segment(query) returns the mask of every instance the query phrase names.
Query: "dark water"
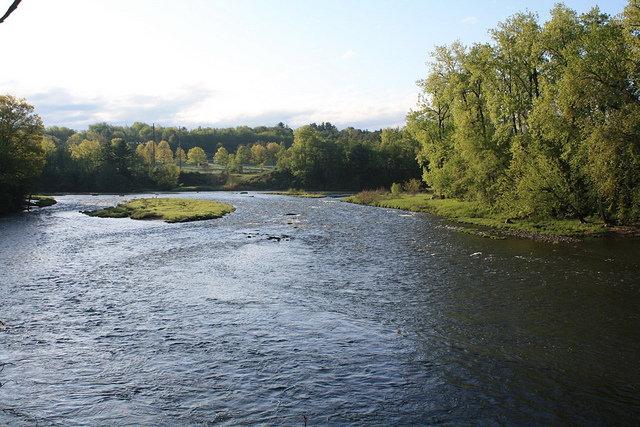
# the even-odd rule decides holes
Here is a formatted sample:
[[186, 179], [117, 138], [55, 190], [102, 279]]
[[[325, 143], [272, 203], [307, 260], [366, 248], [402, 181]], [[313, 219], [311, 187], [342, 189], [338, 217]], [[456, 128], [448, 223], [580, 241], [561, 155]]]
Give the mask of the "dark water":
[[636, 425], [640, 415], [640, 242], [603, 241], [555, 245], [522, 241], [494, 241], [457, 233], [436, 217], [346, 204], [333, 199], [309, 200], [259, 194], [204, 193], [181, 195], [232, 202], [238, 211], [219, 220], [182, 224], [85, 217], [77, 211], [115, 204], [122, 196], [65, 196], [52, 208], [0, 219], [0, 339], [0, 383], [0, 425], [305, 425], [352, 425]]

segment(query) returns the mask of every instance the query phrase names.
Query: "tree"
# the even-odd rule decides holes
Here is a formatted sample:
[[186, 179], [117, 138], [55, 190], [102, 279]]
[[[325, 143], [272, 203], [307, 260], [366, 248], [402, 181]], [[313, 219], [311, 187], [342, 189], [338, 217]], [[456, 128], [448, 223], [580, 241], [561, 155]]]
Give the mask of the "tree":
[[251, 158], [253, 163], [257, 165], [264, 165], [267, 160], [267, 149], [263, 145], [259, 144], [254, 144], [251, 149]]
[[156, 161], [163, 164], [172, 163], [173, 161], [173, 153], [170, 147], [168, 142], [166, 140], [162, 140], [157, 146], [156, 153]]
[[249, 149], [245, 146], [244, 145], [240, 145], [237, 149], [235, 155], [236, 153], [236, 161], [241, 165], [248, 164], [251, 158], [251, 153]]
[[186, 163], [188, 158], [187, 155], [182, 147], [178, 147], [176, 148], [175, 157], [175, 163], [181, 164]]
[[229, 163], [229, 155], [228, 150], [223, 147], [219, 147], [214, 156], [214, 162], [225, 166]]
[[408, 116], [408, 130], [422, 145], [418, 157], [424, 169], [423, 179], [433, 190], [456, 197], [477, 200], [517, 217], [535, 216], [584, 219], [597, 214], [603, 222], [630, 223], [640, 219], [640, 53], [640, 0], [631, 0], [621, 17], [609, 17], [596, 7], [581, 16], [561, 4], [552, 9], [551, 20], [540, 27], [537, 16], [529, 13], [513, 15], [492, 32], [493, 44], [475, 45], [468, 50], [458, 43], [436, 49], [429, 76], [420, 82], [423, 92], [420, 108]]
[[330, 139], [327, 133], [333, 133], [332, 125], [328, 124], [322, 126], [312, 125], [300, 127], [294, 131], [294, 143], [280, 158], [278, 164], [280, 168], [289, 172], [303, 185], [313, 189], [319, 186], [332, 187], [338, 185], [336, 171], [342, 167], [338, 160], [341, 156], [335, 140]]
[[118, 173], [124, 176], [129, 176], [129, 170], [128, 166], [132, 156], [132, 150], [129, 144], [120, 138], [114, 138], [109, 145], [107, 152], [107, 160], [115, 166]]
[[156, 182], [159, 188], [163, 190], [170, 190], [178, 185], [178, 183], [180, 172], [178, 167], [174, 164], [164, 164], [156, 170]]
[[207, 156], [205, 152], [202, 148], [198, 147], [194, 147], [189, 150], [187, 155], [188, 159], [188, 163], [195, 164], [206, 163], [207, 161]]
[[34, 108], [23, 99], [18, 99], [10, 95], [0, 96], [0, 214], [21, 209], [25, 196], [32, 190], [38, 179], [44, 165], [44, 152], [41, 145], [44, 128], [42, 121], [38, 115], [34, 113]]
[[157, 162], [158, 154], [158, 144], [153, 141], [154, 140], [149, 140], [148, 142], [144, 144], [144, 158], [154, 167]]
[[277, 160], [278, 153], [282, 150], [284, 150], [284, 145], [285, 144], [281, 145], [275, 142], [270, 142], [266, 144], [267, 158], [267, 162], [275, 164]]
[[103, 160], [104, 156], [100, 142], [98, 141], [84, 139], [80, 144], [74, 144], [70, 145], [69, 149], [71, 153], [71, 158], [77, 161], [85, 172], [95, 172], [98, 168]]

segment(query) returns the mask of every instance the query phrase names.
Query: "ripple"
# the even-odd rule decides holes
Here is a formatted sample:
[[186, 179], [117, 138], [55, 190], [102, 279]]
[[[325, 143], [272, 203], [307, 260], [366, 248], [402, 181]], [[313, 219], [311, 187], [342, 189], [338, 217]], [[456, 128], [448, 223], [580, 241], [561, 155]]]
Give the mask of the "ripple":
[[640, 416], [638, 352], [640, 344], [637, 246], [614, 248], [607, 241], [576, 247], [528, 242], [488, 241], [450, 231], [442, 220], [428, 216], [345, 204], [334, 201], [287, 198], [256, 193], [247, 198], [229, 193], [204, 193], [179, 196], [211, 198], [236, 205], [236, 212], [219, 220], [184, 224], [95, 219], [77, 213], [82, 209], [115, 204], [119, 196], [62, 196], [55, 208], [0, 220], [0, 250], [2, 311], [0, 393], [0, 423], [11, 425], [185, 425], [225, 424], [308, 425], [523, 424], [629, 424]]

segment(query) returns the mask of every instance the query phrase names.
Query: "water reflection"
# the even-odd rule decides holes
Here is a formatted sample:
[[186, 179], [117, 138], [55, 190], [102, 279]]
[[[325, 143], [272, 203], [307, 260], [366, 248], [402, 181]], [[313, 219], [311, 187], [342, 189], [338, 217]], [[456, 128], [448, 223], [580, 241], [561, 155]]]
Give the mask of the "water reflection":
[[456, 233], [435, 217], [337, 203], [334, 199], [308, 200], [260, 194], [202, 193], [179, 196], [211, 198], [235, 204], [237, 211], [219, 220], [182, 224], [89, 218], [77, 211], [116, 203], [122, 196], [64, 196], [54, 208], [0, 220], [2, 278], [0, 292], [3, 303], [2, 362], [11, 362], [0, 375], [1, 420], [9, 424], [68, 425], [142, 424], [159, 425], [220, 423], [301, 425], [305, 416], [314, 424], [562, 424], [631, 425], [640, 414], [638, 353], [640, 345], [637, 242], [597, 242], [578, 245], [556, 245], [519, 241], [493, 241]]

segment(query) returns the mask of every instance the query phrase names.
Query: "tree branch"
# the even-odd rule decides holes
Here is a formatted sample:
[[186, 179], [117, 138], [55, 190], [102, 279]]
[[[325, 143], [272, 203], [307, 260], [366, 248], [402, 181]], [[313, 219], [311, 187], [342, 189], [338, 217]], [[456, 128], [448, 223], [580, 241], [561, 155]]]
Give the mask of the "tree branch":
[[0, 18], [0, 23], [3, 23], [8, 16], [14, 11], [15, 11], [22, 0], [15, 0], [12, 4], [8, 9], [2, 18]]

